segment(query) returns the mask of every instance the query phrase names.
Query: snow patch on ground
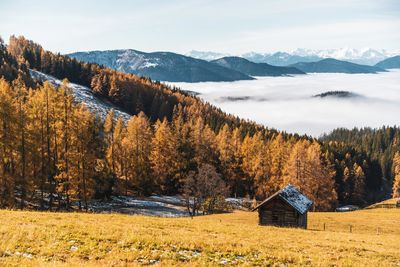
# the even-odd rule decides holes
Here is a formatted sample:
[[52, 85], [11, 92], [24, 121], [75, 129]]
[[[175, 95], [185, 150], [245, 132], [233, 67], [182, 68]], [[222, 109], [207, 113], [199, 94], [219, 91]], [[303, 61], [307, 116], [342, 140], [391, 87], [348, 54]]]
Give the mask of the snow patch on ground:
[[230, 206], [233, 210], [247, 210], [251, 209], [252, 203], [253, 203], [251, 199], [247, 198], [226, 198], [225, 200]]
[[182, 197], [176, 196], [163, 196], [154, 195], [149, 197], [149, 199], [156, 201], [158, 201], [174, 205], [176, 205], [180, 206], [185, 205], [185, 201]]
[[[106, 213], [120, 213], [136, 215], [141, 215], [161, 217], [185, 217], [189, 216], [186, 206], [186, 200], [181, 196], [171, 196], [153, 195], [148, 197], [114, 196], [110, 198], [112, 199], [107, 201], [95, 200], [89, 201], [89, 210], [93, 212]], [[248, 210], [252, 204], [249, 198], [227, 198], [226, 200], [232, 210]]]
[[177, 196], [173, 197], [167, 196], [153, 196], [145, 198], [134, 197], [118, 196], [114, 196], [108, 201], [104, 201], [94, 200], [89, 203], [89, 209], [94, 212], [113, 213], [120, 213], [141, 215], [161, 217], [185, 217], [189, 215], [185, 206], [183, 198]]

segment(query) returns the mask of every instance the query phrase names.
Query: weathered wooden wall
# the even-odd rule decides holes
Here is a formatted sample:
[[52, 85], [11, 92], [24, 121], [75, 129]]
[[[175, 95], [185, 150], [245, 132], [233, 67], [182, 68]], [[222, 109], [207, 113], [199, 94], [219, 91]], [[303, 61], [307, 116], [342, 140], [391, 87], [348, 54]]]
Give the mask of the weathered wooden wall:
[[307, 228], [307, 213], [301, 215], [298, 211], [288, 204], [283, 200], [278, 197], [272, 199], [259, 208], [258, 213], [259, 211], [259, 225], [272, 225], [279, 226], [296, 227], [300, 227]]

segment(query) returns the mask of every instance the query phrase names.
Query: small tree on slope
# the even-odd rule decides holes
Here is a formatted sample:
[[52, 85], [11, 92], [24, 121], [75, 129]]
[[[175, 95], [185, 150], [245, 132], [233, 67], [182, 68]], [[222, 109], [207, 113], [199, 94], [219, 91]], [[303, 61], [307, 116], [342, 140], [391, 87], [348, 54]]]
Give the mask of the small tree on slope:
[[214, 166], [207, 164], [203, 164], [199, 166], [199, 167], [197, 172], [190, 172], [185, 181], [184, 186], [184, 195], [188, 211], [191, 216], [194, 216], [198, 214], [200, 209], [203, 209], [203, 213], [212, 213], [215, 211], [217, 202], [220, 198], [224, 198], [227, 194], [228, 189], [225, 183], [217, 172]]

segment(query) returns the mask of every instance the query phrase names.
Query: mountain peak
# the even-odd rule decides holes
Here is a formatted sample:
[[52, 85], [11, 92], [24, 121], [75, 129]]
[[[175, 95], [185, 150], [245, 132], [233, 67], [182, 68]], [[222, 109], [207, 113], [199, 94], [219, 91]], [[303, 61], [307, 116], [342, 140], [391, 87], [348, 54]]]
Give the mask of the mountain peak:
[[185, 55], [190, 57], [204, 60], [209, 61], [218, 59], [224, 57], [231, 56], [230, 54], [224, 53], [215, 52], [209, 51], [202, 51], [192, 50], [185, 54]]

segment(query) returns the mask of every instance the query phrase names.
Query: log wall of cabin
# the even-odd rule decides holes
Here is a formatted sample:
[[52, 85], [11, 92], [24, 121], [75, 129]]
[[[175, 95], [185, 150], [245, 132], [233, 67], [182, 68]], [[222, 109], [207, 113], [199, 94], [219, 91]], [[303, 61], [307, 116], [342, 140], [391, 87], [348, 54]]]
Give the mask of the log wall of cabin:
[[282, 226], [297, 227], [301, 227], [306, 228], [307, 224], [307, 213], [302, 215], [298, 211], [288, 204], [283, 200], [278, 197], [273, 199], [259, 208], [259, 225], [271, 225]]

